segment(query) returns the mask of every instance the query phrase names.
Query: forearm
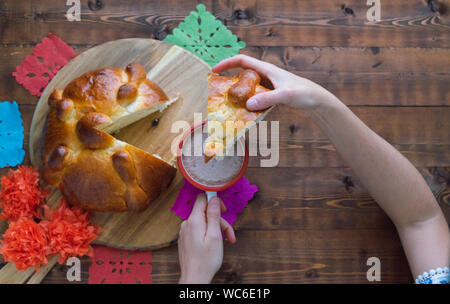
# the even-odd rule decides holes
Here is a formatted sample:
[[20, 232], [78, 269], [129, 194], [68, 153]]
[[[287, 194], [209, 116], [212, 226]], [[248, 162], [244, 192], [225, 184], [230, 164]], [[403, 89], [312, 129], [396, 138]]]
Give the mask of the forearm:
[[398, 227], [404, 225], [424, 221], [436, 216], [443, 216], [441, 211], [431, 191], [421, 175], [411, 163], [393, 147], [371, 130], [355, 115], [333, 95], [329, 94], [312, 113], [312, 117], [326, 134], [334, 145], [341, 156], [354, 171], [372, 196]]
[[398, 231], [414, 277], [431, 269], [448, 265], [450, 258], [450, 235], [447, 222], [434, 196], [422, 176], [417, 170], [406, 158], [387, 142], [371, 130], [348, 108], [331, 93], [319, 90], [320, 94], [315, 97], [320, 105], [311, 111], [311, 116], [326, 134], [341, 156], [353, 170], [371, 195], [392, 220]]
[[181, 284], [210, 284], [212, 280], [212, 278], [208, 278], [203, 276], [186, 276], [182, 275], [180, 278], [178, 283]]

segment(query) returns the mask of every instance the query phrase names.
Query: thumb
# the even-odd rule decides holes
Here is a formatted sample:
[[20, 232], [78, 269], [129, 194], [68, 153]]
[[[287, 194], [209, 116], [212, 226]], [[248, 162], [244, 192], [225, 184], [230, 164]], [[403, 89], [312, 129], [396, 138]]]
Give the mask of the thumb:
[[247, 100], [247, 108], [252, 111], [263, 110], [269, 108], [270, 106], [282, 103], [286, 103], [290, 97], [287, 91], [283, 90], [275, 90], [267, 92], [258, 94], [253, 96]]

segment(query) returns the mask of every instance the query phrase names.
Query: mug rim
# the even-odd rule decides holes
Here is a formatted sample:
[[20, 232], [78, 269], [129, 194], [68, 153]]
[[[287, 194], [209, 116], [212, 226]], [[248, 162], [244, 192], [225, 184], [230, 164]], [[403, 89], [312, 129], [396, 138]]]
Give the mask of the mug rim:
[[242, 136], [240, 139], [244, 146], [244, 160], [241, 168], [237, 175], [229, 182], [225, 184], [218, 186], [206, 186], [201, 184], [197, 182], [192, 178], [190, 176], [185, 169], [182, 163], [181, 157], [183, 144], [188, 135], [190, 135], [196, 128], [204, 126], [208, 121], [202, 121], [202, 122], [192, 126], [187, 130], [185, 132], [179, 142], [177, 150], [177, 164], [180, 171], [183, 176], [189, 183], [195, 187], [205, 191], [216, 191], [214, 192], [222, 191], [229, 188], [242, 178], [247, 168], [249, 159], [248, 148], [247, 144], [246, 144], [245, 140], [242, 140]]

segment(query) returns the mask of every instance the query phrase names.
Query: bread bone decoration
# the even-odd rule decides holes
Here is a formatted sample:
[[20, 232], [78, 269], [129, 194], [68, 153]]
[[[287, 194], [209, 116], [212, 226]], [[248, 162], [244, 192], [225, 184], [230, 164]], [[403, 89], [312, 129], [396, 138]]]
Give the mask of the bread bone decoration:
[[140, 211], [144, 209], [168, 187], [175, 175], [177, 169], [158, 157], [119, 140], [108, 134], [118, 130], [156, 111], [161, 111], [177, 99], [170, 100], [159, 86], [147, 79], [145, 69], [140, 64], [132, 63], [124, 69], [109, 67], [89, 72], [70, 82], [63, 91], [57, 89], [50, 95], [48, 102], [50, 109], [44, 128], [41, 148], [42, 166], [41, 171], [42, 177], [47, 183], [58, 187], [69, 203], [93, 211]]
[[205, 163], [214, 157], [223, 155], [226, 149], [233, 146], [235, 141], [243, 135], [249, 129], [265, 117], [273, 107], [259, 111], [251, 111], [246, 108], [246, 103], [249, 98], [257, 94], [269, 91], [270, 90], [260, 85], [261, 78], [257, 72], [249, 69], [241, 70], [235, 77], [222, 76], [215, 74], [209, 74], [208, 119], [208, 136], [204, 147]]

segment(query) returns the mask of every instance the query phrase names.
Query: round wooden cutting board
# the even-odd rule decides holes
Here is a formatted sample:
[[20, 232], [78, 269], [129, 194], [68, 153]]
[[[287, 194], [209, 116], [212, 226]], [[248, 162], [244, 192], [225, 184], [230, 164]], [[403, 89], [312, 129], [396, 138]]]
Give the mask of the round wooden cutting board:
[[[211, 71], [209, 66], [196, 56], [177, 46], [155, 40], [138, 38], [113, 41], [92, 48], [79, 55], [62, 68], [45, 89], [35, 110], [30, 132], [30, 157], [34, 167], [40, 167], [40, 140], [45, 120], [49, 110], [47, 99], [54, 89], [63, 89], [72, 80], [89, 71], [109, 66], [124, 68], [133, 61], [142, 64], [146, 69], [148, 78], [157, 83], [170, 98], [180, 95], [181, 99], [162, 112], [155, 113], [115, 133], [115, 137], [149, 152], [160, 156], [167, 161], [174, 162], [176, 156], [171, 151], [171, 142], [176, 142], [182, 130], [171, 131], [173, 122], [183, 120], [192, 125], [194, 121], [194, 112], [206, 114], [208, 91], [207, 74]], [[181, 221], [170, 209], [183, 183], [182, 175], [178, 172], [169, 188], [156, 200], [150, 203], [149, 207], [141, 213], [124, 212], [120, 213], [93, 213], [92, 221], [101, 226], [104, 230], [95, 243], [126, 249], [155, 249], [167, 246], [176, 241]], [[53, 207], [57, 206], [61, 197], [60, 191], [55, 188], [47, 202]]]

